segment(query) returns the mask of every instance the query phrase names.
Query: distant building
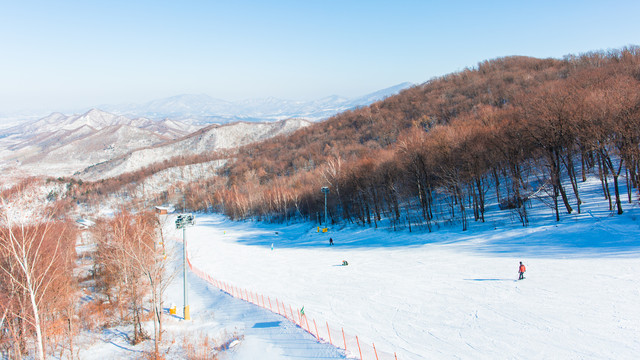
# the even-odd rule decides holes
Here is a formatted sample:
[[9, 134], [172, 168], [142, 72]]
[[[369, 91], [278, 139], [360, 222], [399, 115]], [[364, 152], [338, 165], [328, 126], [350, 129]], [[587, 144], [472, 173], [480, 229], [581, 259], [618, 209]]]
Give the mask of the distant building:
[[160, 215], [168, 214], [169, 210], [169, 208], [168, 207], [156, 206], [155, 209], [156, 213]]

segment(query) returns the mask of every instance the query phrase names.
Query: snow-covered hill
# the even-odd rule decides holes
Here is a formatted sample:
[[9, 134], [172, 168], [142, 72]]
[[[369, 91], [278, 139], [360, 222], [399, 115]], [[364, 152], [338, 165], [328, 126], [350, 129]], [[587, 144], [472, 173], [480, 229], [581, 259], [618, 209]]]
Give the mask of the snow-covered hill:
[[298, 101], [273, 98], [251, 99], [239, 101], [229, 101], [213, 98], [203, 94], [199, 95], [180, 95], [156, 100], [141, 104], [103, 105], [99, 107], [112, 113], [136, 117], [159, 118], [169, 118], [200, 123], [228, 123], [238, 121], [250, 121], [255, 122], [274, 121], [292, 118], [304, 118], [311, 121], [322, 120], [341, 112], [361, 106], [365, 106], [395, 94], [413, 85], [409, 83], [403, 83], [352, 99], [338, 96], [332, 96], [310, 101]]
[[0, 159], [5, 170], [19, 168], [20, 170], [35, 175], [60, 176], [70, 175], [91, 165], [119, 157], [135, 149], [152, 146], [179, 138], [196, 131], [200, 127], [168, 119], [157, 121], [145, 118], [132, 119], [96, 109], [92, 109], [83, 114], [69, 116], [59, 113], [54, 113], [41, 119], [28, 123], [18, 125], [0, 132]]
[[[100, 179], [139, 169], [144, 166], [176, 156], [197, 154], [209, 150], [228, 149], [293, 131], [309, 124], [306, 120], [313, 121], [324, 119], [346, 110], [368, 105], [398, 92], [412, 85], [407, 82], [353, 99], [336, 96], [332, 96], [312, 101], [295, 101], [272, 98], [254, 99], [232, 102], [212, 98], [206, 95], [181, 95], [140, 104], [114, 106], [104, 105], [106, 111], [93, 108], [81, 114], [67, 115], [57, 112], [42, 118], [0, 130], [0, 169], [14, 172], [19, 170], [28, 174], [54, 176], [67, 176], [89, 168], [81, 174], [88, 179]], [[218, 123], [200, 131], [204, 124]], [[232, 124], [228, 128], [218, 124]]]
[[23, 161], [22, 166], [26, 168], [31, 168], [36, 172], [49, 175], [58, 174], [71, 174], [93, 164], [104, 162], [123, 155], [134, 149], [142, 148], [166, 142], [168, 139], [147, 130], [127, 125], [116, 125], [107, 127], [82, 138], [52, 149], [48, 152], [35, 155]]
[[81, 172], [82, 179], [101, 179], [114, 176], [181, 155], [188, 156], [216, 150], [233, 148], [282, 134], [288, 134], [311, 123], [302, 119], [290, 119], [267, 123], [238, 122], [225, 125], [211, 125], [205, 128], [169, 119], [157, 121], [146, 118], [131, 118], [94, 109], [83, 114], [67, 116], [58, 112], [33, 122], [21, 125], [5, 130], [0, 138], [0, 166], [7, 171], [19, 170], [33, 175], [66, 176]]
[[183, 136], [197, 130], [199, 127], [173, 120], [165, 119], [161, 121], [155, 121], [147, 118], [141, 117], [132, 118], [114, 114], [101, 110], [93, 108], [82, 114], [66, 115], [57, 112], [35, 121], [24, 123], [1, 131], [0, 135], [8, 136], [12, 135], [24, 138], [30, 138], [36, 135], [59, 133], [62, 131], [74, 131], [81, 128], [88, 128], [98, 131], [110, 126], [127, 125], [133, 127], [149, 130], [160, 133], [170, 138], [174, 138]]
[[287, 134], [312, 124], [304, 119], [289, 119], [275, 122], [263, 123], [254, 123], [240, 122], [224, 125], [212, 125], [183, 138], [178, 140], [152, 147], [135, 150], [121, 157], [86, 169], [78, 175], [84, 180], [96, 180], [116, 176], [126, 172], [134, 171], [140, 168], [157, 162], [161, 162], [180, 155], [192, 155], [210, 151], [234, 148], [273, 137], [278, 135]]

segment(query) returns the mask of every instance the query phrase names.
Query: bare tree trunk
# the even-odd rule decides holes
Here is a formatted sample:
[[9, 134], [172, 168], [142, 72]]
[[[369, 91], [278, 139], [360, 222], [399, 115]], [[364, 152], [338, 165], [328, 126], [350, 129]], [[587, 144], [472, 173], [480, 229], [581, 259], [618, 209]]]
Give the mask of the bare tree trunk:
[[577, 176], [575, 171], [573, 162], [572, 158], [570, 154], [567, 154], [567, 161], [566, 165], [571, 184], [575, 195], [577, 200], [577, 211], [579, 215], [581, 212], [581, 206], [582, 202], [580, 197], [579, 192], [577, 181]]
[[617, 171], [614, 167], [611, 159], [607, 154], [603, 154], [603, 158], [606, 164], [611, 171], [613, 177], [614, 183], [614, 187], [615, 199], [617, 210], [618, 215], [623, 214], [619, 190], [619, 186], [618, 179], [621, 172], [623, 163], [623, 159], [621, 157]]
[[37, 350], [36, 355], [38, 359], [43, 360], [45, 356], [44, 352], [43, 339], [40, 320], [40, 316], [35, 293], [32, 286], [31, 279], [27, 276], [27, 283], [30, 300], [33, 313], [34, 317], [34, 326], [36, 334], [36, 343], [35, 345]]
[[496, 191], [497, 202], [500, 203], [500, 181], [499, 176], [495, 167], [492, 170], [494, 178], [495, 185]]

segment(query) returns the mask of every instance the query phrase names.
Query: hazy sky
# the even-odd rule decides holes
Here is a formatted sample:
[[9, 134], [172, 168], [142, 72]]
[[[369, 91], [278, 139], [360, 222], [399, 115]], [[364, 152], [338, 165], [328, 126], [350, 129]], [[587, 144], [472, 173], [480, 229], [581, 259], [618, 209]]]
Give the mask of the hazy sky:
[[406, 81], [421, 83], [433, 77], [475, 66], [479, 61], [509, 55], [559, 58], [566, 54], [613, 48], [640, 43], [640, 1], [401, 1], [316, 1], [308, 0], [286, 1], [161, 1], [37, 1], [3, 1], [0, 5], [0, 114], [30, 109], [59, 110], [109, 103], [142, 102], [183, 93], [204, 94], [229, 100], [270, 96], [304, 100], [333, 95], [358, 96]]

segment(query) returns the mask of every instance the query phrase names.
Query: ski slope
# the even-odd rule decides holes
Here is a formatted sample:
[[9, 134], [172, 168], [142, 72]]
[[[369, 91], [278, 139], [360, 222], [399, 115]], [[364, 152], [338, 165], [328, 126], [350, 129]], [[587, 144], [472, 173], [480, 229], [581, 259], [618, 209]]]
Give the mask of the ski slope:
[[[310, 359], [345, 359], [344, 353], [331, 345], [318, 343], [311, 335], [281, 316], [225, 294], [190, 272], [187, 278], [191, 320], [187, 321], [183, 320], [182, 244], [174, 242], [169, 251], [171, 264], [169, 272], [173, 277], [165, 293], [165, 299], [162, 352], [166, 359], [182, 359], [187, 358], [185, 349], [191, 345], [210, 356], [215, 355], [238, 360], [277, 360], [285, 358]], [[84, 332], [78, 342], [80, 346], [78, 357], [84, 360], [127, 359], [141, 359], [153, 350], [153, 338], [134, 346], [130, 344], [131, 326], [116, 326], [104, 329], [101, 333]], [[153, 334], [153, 326], [150, 320], [143, 324], [148, 334]], [[169, 315], [169, 309], [174, 304], [177, 308], [177, 315]], [[209, 341], [209, 351], [204, 350], [204, 340], [206, 336]], [[213, 350], [222, 346], [227, 348]]]
[[[255, 222], [232, 222], [218, 214], [197, 214], [197, 226], [187, 229], [187, 247], [192, 264], [220, 281], [276, 298], [297, 308], [304, 306], [307, 316], [359, 337], [361, 344], [374, 343], [379, 352], [387, 355], [397, 353], [398, 359], [500, 359], [504, 358], [535, 359], [545, 358], [634, 359], [640, 351], [640, 284], [635, 273], [640, 267], [640, 210], [629, 207], [623, 216], [610, 216], [608, 211], [598, 212], [585, 205], [585, 211], [558, 224], [543, 218], [528, 228], [515, 224], [506, 225], [494, 219], [465, 232], [454, 226], [431, 233], [390, 232], [386, 230], [355, 227], [336, 228], [327, 233], [318, 233], [313, 224], [273, 225]], [[527, 266], [526, 280], [517, 281], [519, 260]], [[359, 357], [351, 348], [348, 355]], [[346, 258], [349, 266], [339, 266]], [[329, 247], [329, 236], [336, 244]]]

